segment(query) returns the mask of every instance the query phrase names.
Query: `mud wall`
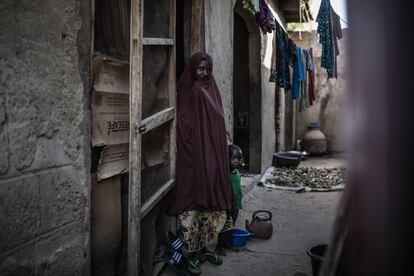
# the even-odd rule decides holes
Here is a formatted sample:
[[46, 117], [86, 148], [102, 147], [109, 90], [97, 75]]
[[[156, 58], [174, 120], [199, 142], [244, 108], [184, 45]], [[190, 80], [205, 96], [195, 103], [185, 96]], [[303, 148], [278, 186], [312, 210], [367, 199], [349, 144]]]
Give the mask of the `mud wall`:
[[0, 99], [0, 275], [89, 275], [89, 242], [90, 168], [89, 109], [89, 97], [90, 2], [75, 0], [18, 1], [4, 0], [0, 6], [0, 78], [1, 82]]
[[327, 136], [328, 144], [328, 151], [339, 152], [345, 151], [343, 138], [344, 136], [343, 132], [345, 121], [345, 114], [344, 110], [345, 102], [345, 98], [347, 94], [346, 77], [348, 73], [347, 70], [348, 52], [346, 47], [347, 43], [347, 30], [343, 30], [343, 38], [338, 41], [340, 54], [338, 57], [338, 79], [333, 79], [327, 80], [327, 74], [325, 69], [320, 67], [322, 47], [318, 40], [318, 36], [316, 32], [306, 32], [302, 33], [302, 40], [300, 40], [297, 33], [289, 33], [293, 40], [300, 46], [305, 48], [312, 47], [313, 49], [315, 69], [315, 82], [318, 98], [316, 103], [305, 111], [297, 113], [296, 126], [296, 139], [302, 139], [307, 130], [307, 125], [311, 122], [319, 122], [323, 133]]

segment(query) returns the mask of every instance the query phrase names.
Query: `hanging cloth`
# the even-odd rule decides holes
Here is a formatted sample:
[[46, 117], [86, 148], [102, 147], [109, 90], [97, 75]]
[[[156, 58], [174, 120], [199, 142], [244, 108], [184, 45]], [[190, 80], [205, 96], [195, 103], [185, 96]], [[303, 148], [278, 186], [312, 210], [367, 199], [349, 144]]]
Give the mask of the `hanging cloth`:
[[318, 14], [316, 20], [318, 22], [318, 26], [317, 31], [320, 37], [319, 41], [322, 45], [321, 67], [326, 68], [328, 76], [328, 78], [337, 78], [337, 57], [339, 53], [337, 42], [337, 38], [338, 39], [342, 38], [342, 32], [340, 27], [339, 16], [334, 12], [332, 8], [329, 0], [322, 0]]
[[276, 23], [276, 33], [274, 41], [275, 44], [274, 49], [276, 49], [276, 58], [275, 56], [272, 62], [273, 66], [271, 70], [271, 76], [270, 81], [276, 81], [277, 86], [283, 88], [287, 90], [291, 90], [291, 82], [290, 71], [289, 67], [290, 59], [289, 37], [280, 25]]
[[313, 106], [313, 102], [316, 100], [315, 89], [315, 78], [314, 73], [313, 54], [313, 50], [312, 48], [308, 48], [303, 50], [306, 57], [306, 68], [308, 76], [308, 88], [309, 104]]
[[304, 70], [305, 80], [299, 81], [300, 90], [299, 112], [305, 111], [309, 106], [310, 108], [309, 92], [308, 87], [307, 68], [307, 54], [305, 50], [304, 49], [300, 49], [302, 56], [302, 62]]
[[290, 38], [288, 38], [288, 45], [289, 63], [292, 67], [297, 58], [296, 53], [296, 45], [292, 39]]
[[272, 31], [276, 29], [276, 21], [271, 12], [265, 0], [260, 0], [259, 5], [259, 12], [256, 12], [256, 21], [263, 33], [272, 33]]
[[298, 99], [300, 94], [301, 82], [302, 82], [306, 81], [305, 66], [304, 66], [302, 49], [298, 46], [296, 46], [296, 59], [294, 60], [293, 69], [292, 93], [293, 99]]

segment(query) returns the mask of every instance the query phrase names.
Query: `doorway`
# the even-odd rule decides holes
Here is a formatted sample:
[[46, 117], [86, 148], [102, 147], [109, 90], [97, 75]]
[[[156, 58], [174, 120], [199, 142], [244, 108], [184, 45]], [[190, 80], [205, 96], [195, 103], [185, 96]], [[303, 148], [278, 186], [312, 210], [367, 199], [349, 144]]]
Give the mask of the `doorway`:
[[262, 153], [262, 135], [261, 112], [261, 59], [260, 52], [261, 48], [260, 33], [253, 15], [243, 10], [239, 1], [235, 5], [234, 21], [233, 72], [233, 86], [234, 144], [239, 145], [243, 152], [245, 166], [245, 170], [255, 173], [261, 173]]

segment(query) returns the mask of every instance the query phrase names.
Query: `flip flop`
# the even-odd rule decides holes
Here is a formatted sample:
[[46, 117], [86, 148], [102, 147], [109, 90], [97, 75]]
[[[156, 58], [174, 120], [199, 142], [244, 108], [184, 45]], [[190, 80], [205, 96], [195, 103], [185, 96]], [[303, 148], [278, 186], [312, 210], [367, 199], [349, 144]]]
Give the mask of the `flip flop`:
[[209, 251], [211, 250], [204, 249], [204, 256], [205, 256], [207, 261], [215, 265], [220, 265], [224, 262], [223, 261], [216, 253]]
[[187, 267], [190, 272], [194, 275], [198, 275], [201, 274], [201, 262], [196, 258], [194, 258], [187, 261]]

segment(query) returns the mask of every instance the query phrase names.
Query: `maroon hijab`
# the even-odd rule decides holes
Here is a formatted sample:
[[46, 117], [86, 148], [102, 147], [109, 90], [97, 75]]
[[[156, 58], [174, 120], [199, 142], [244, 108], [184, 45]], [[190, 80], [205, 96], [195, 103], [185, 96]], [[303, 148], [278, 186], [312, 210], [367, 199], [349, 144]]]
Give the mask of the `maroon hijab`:
[[205, 53], [199, 52], [192, 56], [189, 64], [185, 69], [178, 82], [177, 89], [177, 152], [176, 175], [176, 184], [172, 194], [172, 200], [169, 212], [172, 216], [191, 210], [213, 211], [220, 210], [231, 210], [233, 196], [230, 183], [228, 153], [223, 106], [219, 90], [213, 76], [207, 80], [196, 80], [196, 70], [201, 61], [205, 60], [213, 66], [211, 57]]

